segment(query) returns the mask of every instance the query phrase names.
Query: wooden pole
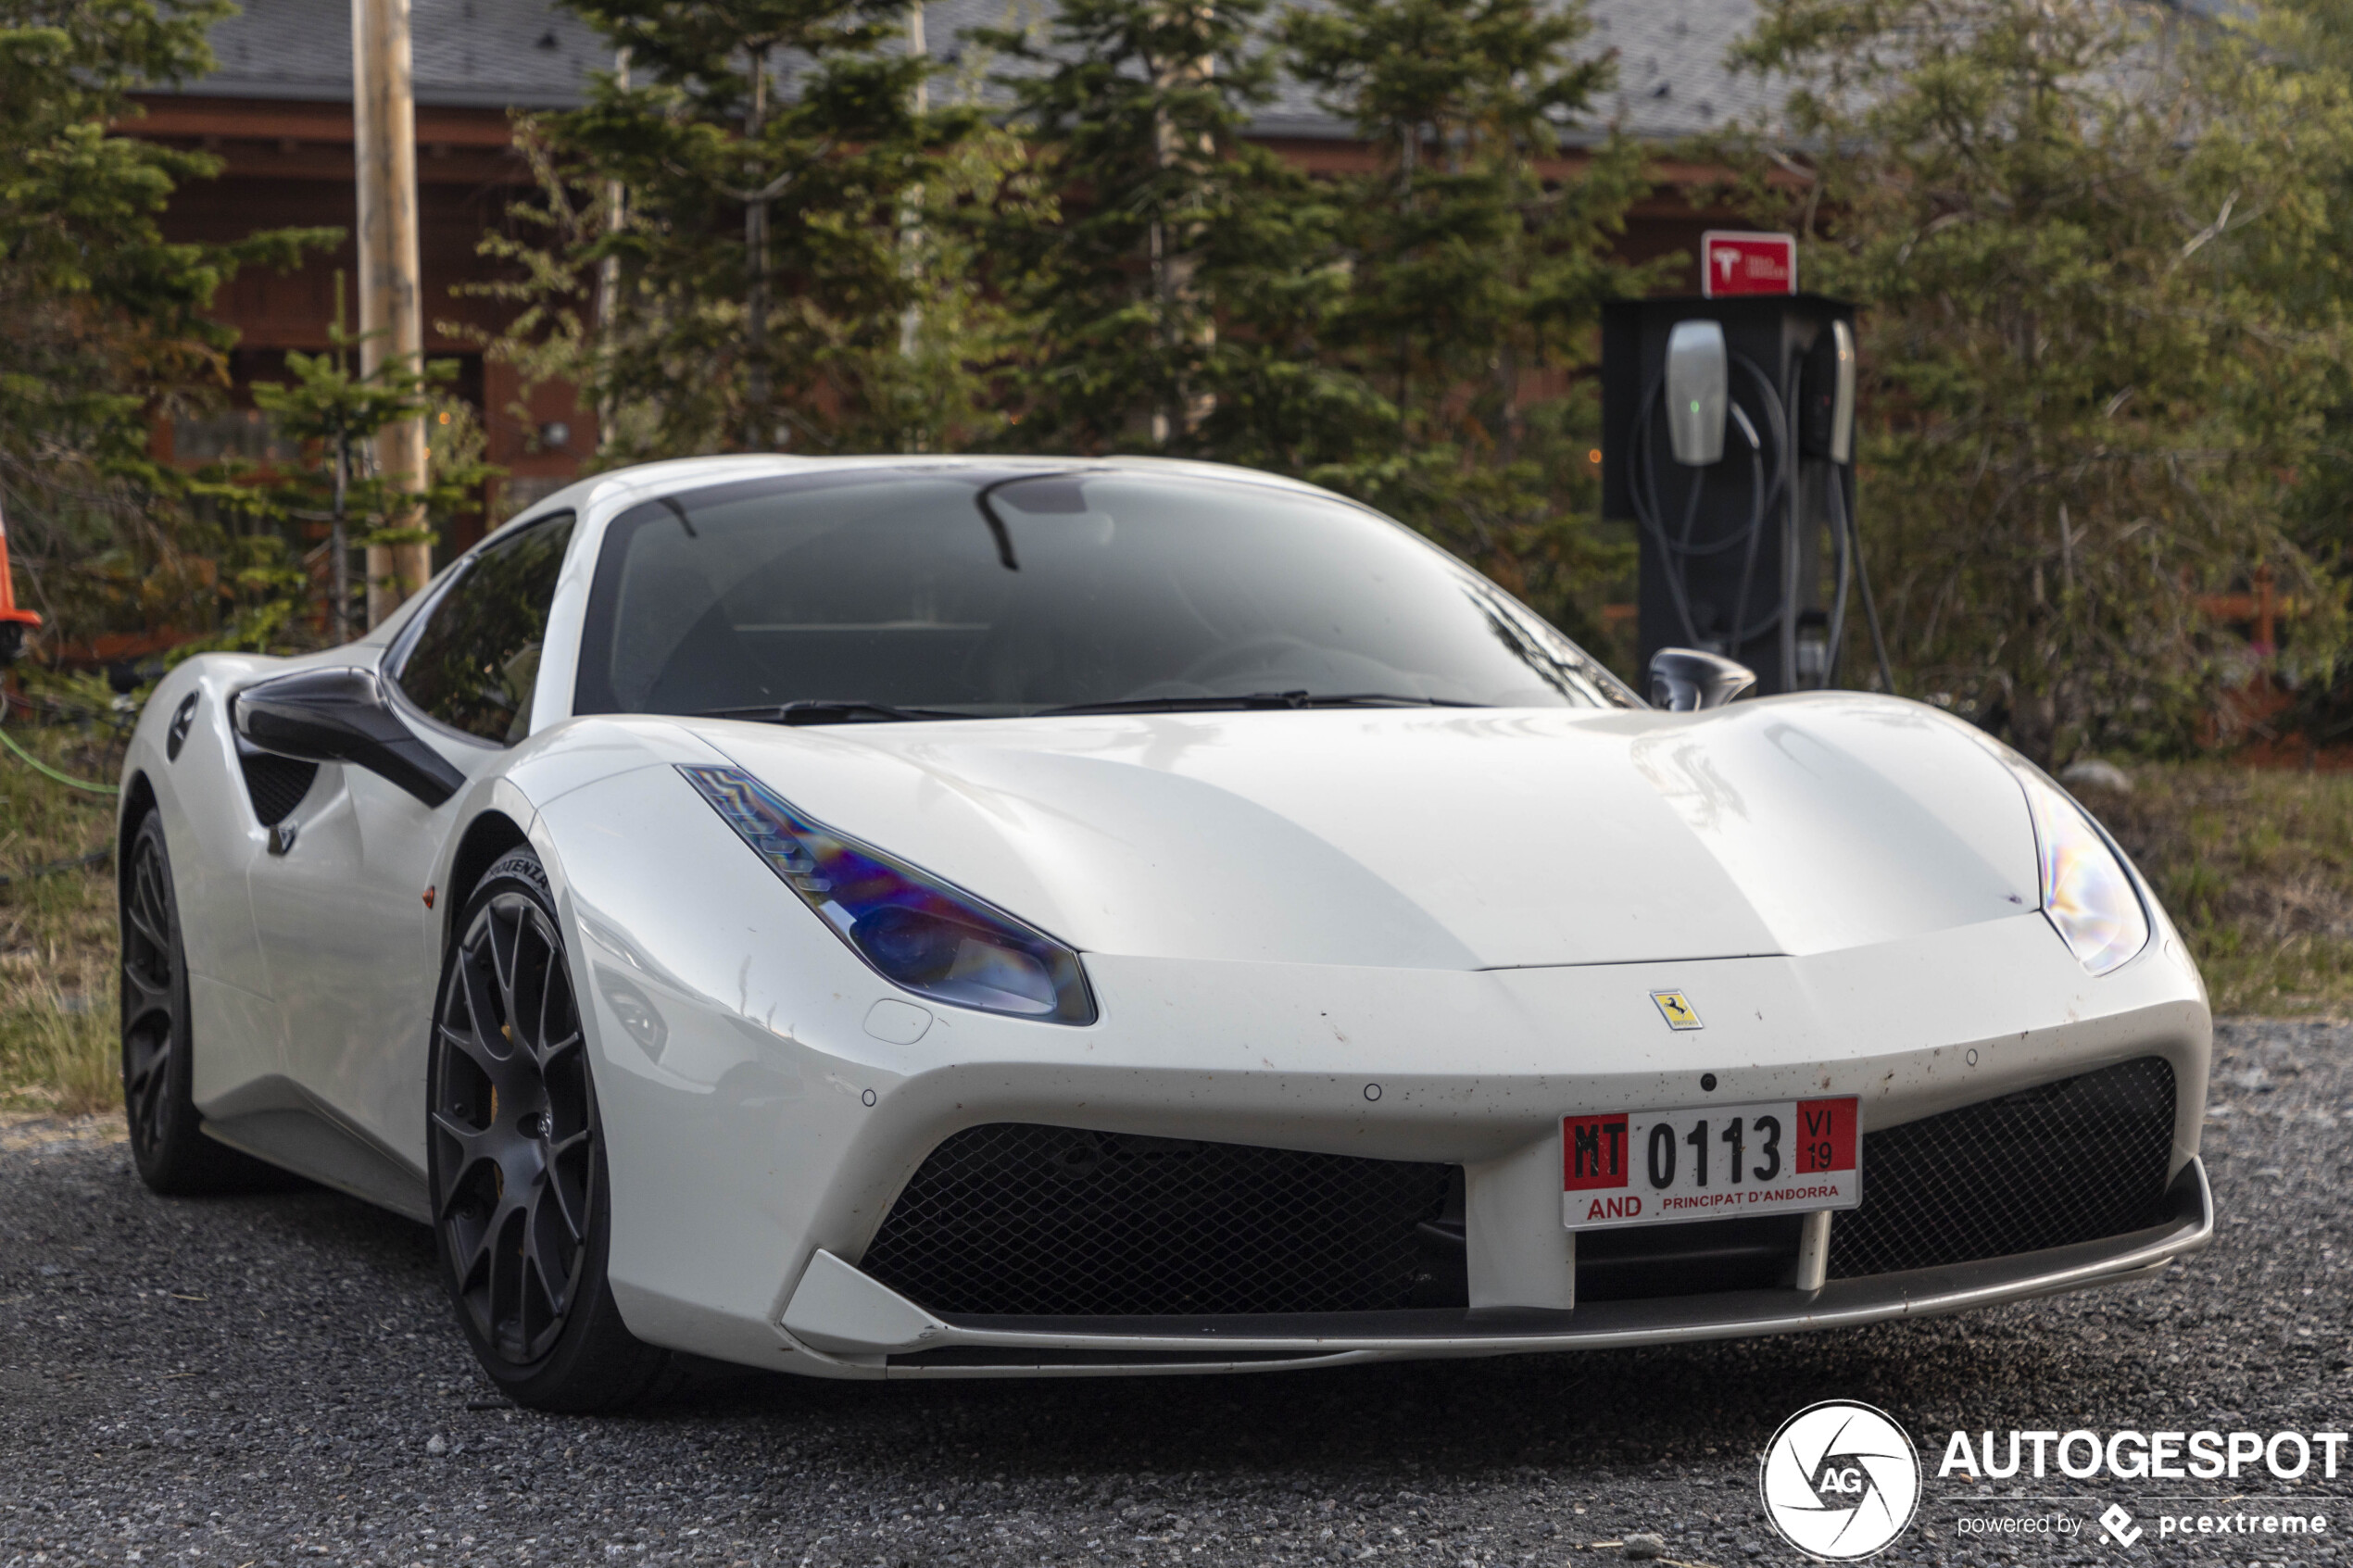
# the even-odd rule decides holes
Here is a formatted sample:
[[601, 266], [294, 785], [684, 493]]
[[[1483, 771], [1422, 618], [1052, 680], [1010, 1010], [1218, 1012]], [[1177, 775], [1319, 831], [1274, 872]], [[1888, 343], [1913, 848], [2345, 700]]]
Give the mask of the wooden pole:
[[[612, 332], [617, 315], [622, 277], [619, 257], [609, 254], [599, 264], [596, 312], [598, 355], [609, 363], [613, 352]], [[600, 378], [605, 383], [597, 406], [598, 450], [609, 450], [615, 440], [618, 406], [610, 389], [610, 374], [608, 370]], [[608, 234], [616, 236], [626, 227], [626, 187], [618, 179], [606, 182], [603, 194], [605, 223]], [[626, 45], [615, 51], [614, 69], [617, 86], [625, 92], [631, 85], [631, 52]]]
[[[1151, 412], [1151, 433], [1154, 445], [1165, 445], [1178, 431], [1192, 433], [1214, 408], [1214, 396], [1190, 391], [1183, 366], [1192, 352], [1206, 353], [1215, 345], [1214, 320], [1201, 311], [1197, 282], [1199, 231], [1195, 226], [1172, 233], [1164, 223], [1155, 219], [1149, 233], [1152, 279], [1164, 336], [1179, 365], [1169, 401]], [[1154, 165], [1164, 169], [1189, 155], [1205, 163], [1215, 153], [1211, 137], [1202, 133], [1187, 145], [1164, 102], [1154, 103]], [[1215, 55], [1205, 52], [1151, 63], [1154, 87], [1164, 95], [1190, 90], [1214, 77]], [[1205, 43], [1210, 12], [1196, 0], [1176, 0], [1171, 18], [1193, 24]]]
[[[358, 182], [360, 350], [362, 373], [372, 376], [389, 361], [412, 374], [422, 370], [422, 341], [409, 0], [353, 0], [354, 104]], [[372, 628], [431, 575], [430, 545], [371, 546], [368, 551], [368, 622]], [[395, 491], [422, 492], [425, 479], [425, 426], [422, 412], [383, 429], [375, 441], [378, 470]], [[422, 527], [422, 508], [411, 507], [385, 520], [395, 527]]]
[[[745, 339], [747, 370], [742, 449], [749, 453], [772, 450], [775, 445], [769, 335], [771, 295], [769, 236], [772, 201], [777, 193], [773, 182], [751, 192], [744, 208], [748, 278]], [[751, 95], [745, 124], [745, 142], [757, 148], [767, 114], [769, 44], [763, 41], [750, 47]], [[761, 167], [756, 155], [747, 164], [747, 173], [756, 181]]]

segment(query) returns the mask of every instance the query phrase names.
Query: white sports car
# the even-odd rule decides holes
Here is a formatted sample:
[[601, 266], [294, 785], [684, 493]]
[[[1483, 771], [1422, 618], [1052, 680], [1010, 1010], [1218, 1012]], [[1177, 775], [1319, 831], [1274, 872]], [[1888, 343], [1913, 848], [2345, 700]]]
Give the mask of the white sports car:
[[1303, 483], [1171, 461], [753, 458], [665, 462], [579, 483], [505, 525], [366, 639], [297, 659], [205, 655], [161, 684], [130, 749], [120, 815], [125, 1079], [138, 1168], [166, 1193], [235, 1181], [267, 1160], [431, 1224], [458, 1316], [490, 1377], [525, 1403], [609, 1406], [653, 1387], [677, 1352], [841, 1378], [1264, 1370], [1386, 1358], [1489, 1355], [1821, 1328], [1950, 1311], [2145, 1275], [2207, 1243], [2213, 1213], [2196, 1154], [2210, 1048], [2202, 982], [2148, 889], [2090, 816], [2033, 767], [1932, 708], [1847, 692], [1732, 703], [1745, 672], [1696, 653], [1662, 655], [1652, 708], [1513, 598], [1394, 522]]

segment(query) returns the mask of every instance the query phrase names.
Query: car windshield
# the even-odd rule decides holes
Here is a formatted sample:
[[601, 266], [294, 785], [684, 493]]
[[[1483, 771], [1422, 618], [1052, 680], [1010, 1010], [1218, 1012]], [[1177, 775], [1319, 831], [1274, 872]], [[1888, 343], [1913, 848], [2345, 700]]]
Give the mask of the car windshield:
[[1246, 479], [1127, 470], [1023, 470], [974, 466], [779, 476], [679, 493], [639, 505], [612, 521], [602, 544], [583, 635], [575, 712], [740, 713], [843, 721], [865, 718], [1017, 715], [1078, 708], [1408, 703], [1562, 707], [1628, 705], [1624, 688], [1555, 630], [1471, 571], [1393, 522], [1338, 498]]

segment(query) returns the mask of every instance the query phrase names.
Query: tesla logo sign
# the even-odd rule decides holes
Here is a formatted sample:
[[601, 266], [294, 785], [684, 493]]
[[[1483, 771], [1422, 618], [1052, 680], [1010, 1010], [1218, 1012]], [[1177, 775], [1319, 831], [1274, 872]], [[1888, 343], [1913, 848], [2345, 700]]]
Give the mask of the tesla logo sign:
[[1705, 296], [1792, 295], [1796, 292], [1795, 237], [1785, 234], [1711, 231], [1703, 234], [1702, 290]]

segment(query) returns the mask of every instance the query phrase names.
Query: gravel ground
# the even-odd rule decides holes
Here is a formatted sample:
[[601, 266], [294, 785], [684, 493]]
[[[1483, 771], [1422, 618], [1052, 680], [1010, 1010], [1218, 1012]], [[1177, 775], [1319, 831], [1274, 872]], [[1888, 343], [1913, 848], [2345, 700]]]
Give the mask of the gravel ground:
[[[0, 1562], [361, 1563], [696, 1562], [949, 1568], [1057, 1563], [1567, 1563], [1622, 1558], [1628, 1535], [1655, 1532], [1670, 1562], [1795, 1562], [1757, 1512], [1757, 1455], [1784, 1418], [1821, 1398], [1866, 1399], [1893, 1412], [1920, 1442], [1929, 1478], [1918, 1523], [1881, 1561], [2353, 1562], [2353, 1453], [2334, 1482], [2277, 1483], [2044, 1482], [2031, 1502], [1933, 1474], [1953, 1428], [2345, 1430], [2353, 1424], [2352, 1223], [2341, 1195], [2353, 1143], [2353, 1025], [2246, 1022], [2225, 1027], [2206, 1151], [2225, 1222], [2214, 1248], [2147, 1285], [1933, 1322], [1690, 1348], [1236, 1378], [847, 1386], [756, 1375], [716, 1379], [635, 1418], [551, 1418], [507, 1408], [477, 1374], [437, 1293], [423, 1230], [315, 1188], [205, 1201], [159, 1201], [138, 1185], [121, 1144], [20, 1127], [0, 1140]], [[2194, 1493], [2214, 1512], [2268, 1509], [2329, 1515], [2329, 1533], [2309, 1540], [2159, 1538], [2159, 1495]], [[1961, 1517], [2069, 1517], [2074, 1535], [1962, 1539]], [[2129, 1552], [2102, 1539], [2093, 1519], [2120, 1500], [2149, 1531]]]

